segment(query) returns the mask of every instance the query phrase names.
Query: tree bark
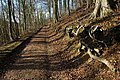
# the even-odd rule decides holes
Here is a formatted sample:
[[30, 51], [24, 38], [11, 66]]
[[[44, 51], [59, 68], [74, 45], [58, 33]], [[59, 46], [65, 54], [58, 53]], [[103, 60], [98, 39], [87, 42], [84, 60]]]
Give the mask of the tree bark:
[[55, 24], [58, 20], [58, 0], [53, 0], [54, 7], [53, 5], [54, 9], [54, 13], [55, 19]]
[[94, 10], [90, 16], [91, 19], [95, 19], [97, 17], [101, 17], [102, 18], [112, 14], [113, 12], [113, 11], [110, 6], [111, 4], [107, 1], [109, 0], [96, 0], [95, 6]]
[[110, 15], [113, 11], [111, 8], [109, 3], [108, 0], [102, 0], [101, 2], [101, 6], [102, 8], [101, 9], [100, 16], [103, 17]]
[[62, 14], [62, 0], [59, 0], [59, 16], [63, 15]]
[[68, 3], [68, 14], [70, 17], [70, 0], [68, 0], [67, 5]]
[[19, 28], [18, 23], [15, 17], [15, 15], [14, 4], [12, 0], [13, 9], [12, 13], [14, 22], [15, 22], [16, 32], [16, 39], [20, 38], [19, 37]]
[[12, 22], [11, 9], [11, 0], [8, 0], [8, 4], [9, 12], [9, 24], [10, 22], [9, 29], [9, 34], [11, 42], [13, 39], [14, 41], [14, 37], [12, 33]]
[[26, 25], [27, 27], [26, 20], [26, 10], [25, 6], [26, 2], [25, 0], [22, 0], [23, 9], [24, 21], [24, 27], [23, 31], [26, 31], [27, 30]]
[[66, 13], [66, 0], [64, 0], [64, 13]]
[[50, 21], [51, 19], [51, 0], [48, 0], [48, 6], [49, 16]]

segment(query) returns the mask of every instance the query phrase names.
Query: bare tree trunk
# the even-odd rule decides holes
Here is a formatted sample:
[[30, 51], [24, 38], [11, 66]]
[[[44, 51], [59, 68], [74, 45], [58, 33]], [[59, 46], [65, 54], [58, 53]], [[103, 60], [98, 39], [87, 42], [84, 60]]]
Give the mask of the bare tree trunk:
[[48, 6], [49, 16], [50, 21], [51, 19], [51, 0], [48, 0]]
[[[4, 32], [5, 36], [4, 34], [5, 38], [4, 37], [5, 40], [6, 41], [10, 40], [11, 35], [10, 37], [8, 33], [8, 28], [5, 17], [4, 9], [2, 0], [1, 1], [1, 6], [2, 10], [3, 22], [5, 23], [0, 23], [4, 26], [3, 30], [1, 29], [2, 32]], [[4, 33], [0, 33], [2, 34]], [[5, 43], [6, 43], [6, 42], [5, 41]]]
[[14, 37], [12, 33], [12, 23], [11, 10], [11, 0], [8, 0], [8, 4], [9, 12], [9, 24], [10, 22], [9, 29], [9, 34], [11, 42], [13, 39], [14, 41]]
[[73, 3], [71, 3], [72, 5], [72, 10], [74, 7], [74, 0], [70, 1]]
[[59, 21], [58, 20], [58, 0], [53, 0], [54, 7], [53, 5], [54, 9], [54, 10], [55, 22]]
[[113, 11], [111, 8], [109, 3], [108, 0], [102, 0], [101, 2], [101, 6], [102, 8], [101, 9], [100, 16], [103, 17], [110, 15]]
[[70, 0], [68, 0], [67, 5], [68, 3], [68, 15], [70, 15]]
[[59, 16], [61, 16], [62, 12], [62, 0], [59, 0]]
[[64, 13], [66, 13], [66, 6], [67, 8], [66, 4], [66, 0], [64, 0]]
[[95, 6], [94, 10], [90, 16], [91, 19], [95, 19], [95, 18], [100, 16], [102, 18], [107, 16], [111, 14], [112, 12], [113, 14], [113, 10], [112, 10], [108, 1], [109, 0], [96, 0]]
[[23, 26], [21, 26], [21, 4], [20, 0], [18, 0], [18, 5], [19, 3], [18, 7], [19, 5], [19, 32], [20, 30], [19, 34], [20, 32], [20, 37], [23, 33]]
[[16, 39], [19, 38], [19, 28], [18, 23], [15, 17], [15, 15], [14, 4], [12, 0], [13, 9], [12, 13], [14, 22], [15, 22], [16, 32]]
[[27, 30], [26, 25], [27, 27], [26, 20], [26, 10], [25, 6], [26, 2], [25, 0], [22, 0], [23, 9], [24, 21], [24, 30], [25, 32]]

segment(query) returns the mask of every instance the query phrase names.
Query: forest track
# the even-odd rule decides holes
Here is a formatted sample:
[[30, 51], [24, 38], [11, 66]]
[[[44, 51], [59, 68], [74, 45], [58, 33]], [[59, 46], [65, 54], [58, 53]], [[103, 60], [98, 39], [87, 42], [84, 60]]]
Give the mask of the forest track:
[[[49, 73], [47, 69], [48, 69], [49, 63], [49, 61], [47, 55], [47, 49], [46, 36], [47, 38], [46, 33], [48, 29], [49, 31], [49, 27], [44, 27], [44, 28], [40, 30], [40, 32], [32, 37], [30, 41], [27, 45], [22, 52], [17, 55], [13, 57], [10, 58], [14, 58], [10, 60], [12, 60], [9, 64], [11, 65], [7, 66], [5, 73], [2, 74], [4, 75], [0, 78], [3, 80], [23, 80], [30, 79], [30, 80], [32, 79], [37, 80], [41, 79], [46, 80], [49, 78], [48, 73]], [[43, 71], [42, 69], [40, 70], [37, 69], [41, 69], [39, 68], [43, 68]]]

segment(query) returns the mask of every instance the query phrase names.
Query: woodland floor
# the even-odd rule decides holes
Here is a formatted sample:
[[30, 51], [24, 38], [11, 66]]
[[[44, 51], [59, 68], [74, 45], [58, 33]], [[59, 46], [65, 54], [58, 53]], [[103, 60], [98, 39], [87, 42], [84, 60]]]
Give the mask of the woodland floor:
[[[58, 22], [55, 26], [59, 27], [58, 28], [58, 31], [53, 30], [53, 27], [48, 26], [44, 26], [37, 34], [32, 37], [30, 41], [27, 45], [20, 53], [15, 56], [17, 57], [11, 57], [11, 60], [15, 61], [13, 62], [8, 63], [11, 64], [5, 68], [7, 69], [3, 72], [1, 77], [0, 80], [120, 80], [120, 72], [113, 73], [103, 64], [102, 63], [95, 60], [94, 60], [91, 62], [87, 63], [87, 61], [89, 58], [89, 56], [86, 56], [81, 59], [78, 52], [75, 47], [75, 46], [77, 43], [77, 41], [73, 42], [74, 43], [69, 43], [69, 40], [64, 31], [64, 26], [69, 25], [73, 24], [71, 23], [78, 24], [79, 24], [79, 21], [84, 22], [81, 17], [82, 17], [86, 14], [85, 13], [91, 13], [89, 12], [93, 9], [92, 8], [89, 10], [85, 10], [81, 9], [77, 10], [74, 14], [73, 12], [70, 17], [65, 17]], [[104, 51], [103, 55], [101, 56], [103, 57], [110, 61], [119, 71], [120, 69], [120, 43], [116, 43], [109, 47], [109, 49]], [[120, 24], [120, 15], [119, 15], [104, 19], [104, 21], [99, 21], [99, 24], [97, 23], [99, 25], [104, 26], [101, 28], [105, 29], [109, 28], [118, 24], [119, 22]], [[97, 24], [95, 23], [92, 25], [96, 25]], [[81, 12], [82, 12], [84, 13], [80, 13]]]

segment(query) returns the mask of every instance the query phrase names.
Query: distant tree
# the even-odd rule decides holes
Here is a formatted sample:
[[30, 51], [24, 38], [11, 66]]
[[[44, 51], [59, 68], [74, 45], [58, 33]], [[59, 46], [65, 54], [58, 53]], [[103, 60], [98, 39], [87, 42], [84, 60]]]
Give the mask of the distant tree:
[[62, 0], [59, 0], [59, 16], [61, 16], [62, 12]]
[[70, 15], [70, 0], [67, 1], [68, 7], [68, 15]]
[[6, 43], [9, 39], [10, 41], [10, 37], [12, 36], [9, 36], [8, 31], [10, 27], [7, 26], [8, 23], [6, 22], [5, 13], [4, 7], [5, 9], [5, 7], [2, 0], [0, 0], [1, 6], [1, 11], [2, 9], [1, 13], [0, 17], [1, 15], [0, 20], [0, 43]]
[[27, 23], [26, 18], [26, 0], [21, 0], [23, 9], [24, 21], [24, 26], [23, 31], [26, 31], [27, 29], [27, 25], [26, 21]]
[[[39, 0], [0, 0], [0, 45], [7, 43], [11, 41], [13, 41], [19, 37], [20, 35], [20, 37], [24, 36], [30, 32], [35, 32], [37, 30], [47, 22], [46, 19], [46, 15], [44, 11], [41, 12], [40, 7], [36, 5], [42, 4], [41, 3], [46, 6], [46, 0], [41, 0], [43, 1]], [[50, 7], [48, 8], [51, 9], [51, 14], [52, 16], [52, 10], [51, 6], [52, 8], [52, 1], [54, 0], [49, 0], [51, 3]], [[57, 1], [59, 0], [55, 0]], [[56, 12], [58, 12], [57, 10]], [[51, 16], [51, 18], [53, 17]]]
[[18, 23], [16, 19], [15, 13], [15, 9], [14, 8], [15, 8], [14, 3], [12, 0], [12, 5], [13, 5], [12, 9], [14, 9], [12, 11], [13, 19], [15, 24], [15, 28], [16, 32], [15, 31], [16, 35], [16, 39], [19, 38], [19, 28]]
[[52, 4], [51, 6], [51, 0], [48, 0], [48, 5], [47, 3], [48, 6], [49, 18], [51, 21], [51, 8]]
[[22, 35], [23, 31], [23, 26], [21, 26], [21, 16], [22, 18], [21, 11], [21, 0], [18, 0], [18, 7], [19, 17], [18, 15], [19, 22], [18, 27], [19, 25], [19, 32], [20, 34], [18, 35]]
[[54, 14], [55, 22], [59, 21], [58, 20], [58, 0], [53, 0], [53, 3], [54, 7], [53, 5], [54, 9], [53, 7], [54, 11]]
[[74, 7], [74, 0], [71, 0], [71, 5], [73, 9]]
[[9, 29], [9, 33], [10, 39], [11, 41], [15, 39], [14, 38], [12, 31], [12, 17], [11, 13], [12, 9], [11, 0], [8, 0], [8, 4], [9, 12], [9, 24], [10, 22]]
[[64, 0], [64, 13], [66, 13], [67, 9], [67, 7], [66, 0]]

